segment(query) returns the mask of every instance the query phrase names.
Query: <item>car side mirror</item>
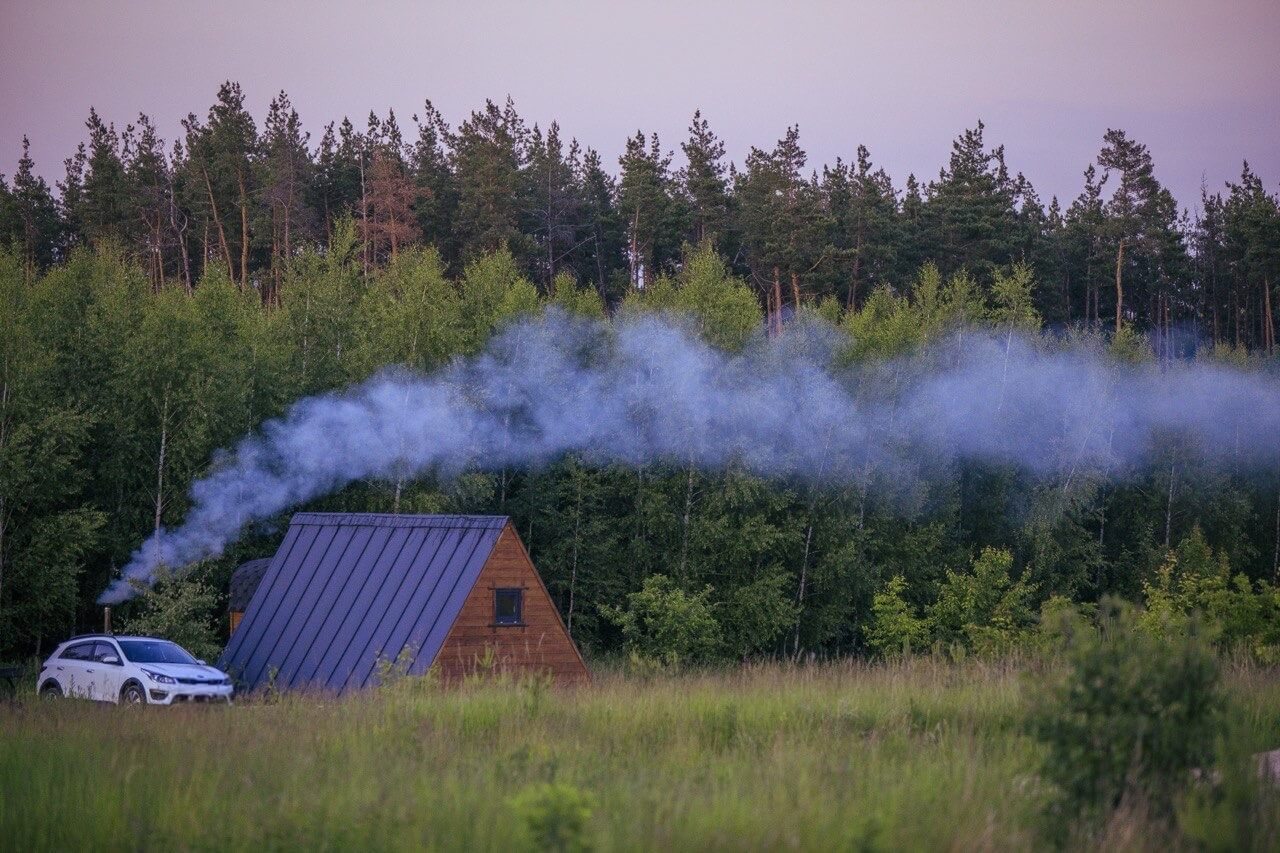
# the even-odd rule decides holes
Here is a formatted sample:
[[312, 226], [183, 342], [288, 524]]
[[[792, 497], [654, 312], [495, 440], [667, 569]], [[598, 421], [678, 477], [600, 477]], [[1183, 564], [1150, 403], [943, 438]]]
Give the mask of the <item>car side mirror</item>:
[[116, 665], [120, 665], [120, 660], [118, 656], [114, 655], [104, 655], [100, 661], [105, 664]]
[[203, 659], [198, 659], [197, 662], [198, 665], [205, 666], [207, 665], [206, 661], [202, 660]]

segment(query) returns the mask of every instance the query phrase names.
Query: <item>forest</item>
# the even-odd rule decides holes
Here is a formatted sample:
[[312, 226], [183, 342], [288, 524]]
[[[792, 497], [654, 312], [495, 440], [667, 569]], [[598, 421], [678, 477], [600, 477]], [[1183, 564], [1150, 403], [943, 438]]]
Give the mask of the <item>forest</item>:
[[[599, 320], [648, 314], [688, 316], [707, 344], [729, 353], [816, 322], [840, 333], [843, 363], [869, 366], [925, 349], [963, 330], [1015, 330], [1038, 346], [1092, 348], [1117, 364], [1211, 363], [1275, 382], [1280, 203], [1245, 163], [1238, 183], [1203, 191], [1194, 217], [1160, 184], [1147, 147], [1120, 130], [1106, 130], [1076, 199], [1045, 203], [978, 124], [961, 132], [936, 178], [895, 183], [859, 145], [848, 162], [810, 166], [796, 128], [733, 164], [707, 119], [695, 112], [679, 152], [637, 131], [615, 168], [552, 124], [528, 126], [511, 103], [487, 103], [454, 128], [426, 101], [407, 138], [395, 115], [329, 124], [315, 144], [283, 92], [258, 127], [237, 84], [225, 83], [205, 117], [187, 116], [180, 140], [162, 140], [146, 115], [120, 129], [91, 110], [86, 139], [51, 189], [24, 150], [11, 180], [0, 176], [0, 608], [0, 658], [31, 655], [102, 618], [94, 602], [146, 536], [184, 520], [192, 485], [235, 442], [304, 397], [344, 388], [393, 366], [426, 373], [480, 352], [509, 323], [552, 309]], [[1220, 464], [1172, 436], [1143, 462], [1117, 474], [1056, 480], [985, 460], [960, 460], [923, 478], [907, 504], [873, 481], [841, 487], [670, 463], [596, 465], [572, 454], [538, 466], [353, 484], [311, 506], [349, 511], [498, 513], [512, 516], [576, 640], [593, 656], [694, 663], [773, 657], [880, 655], [935, 648], [957, 655], [1002, 653], [1034, 641], [1042, 613], [1117, 597], [1140, 603], [1166, 627], [1199, 611], [1213, 621], [1218, 642], [1273, 662], [1280, 651], [1280, 465]], [[288, 515], [256, 527], [220, 558], [182, 568], [121, 610], [122, 625], [169, 634], [212, 656], [226, 636], [224, 586], [239, 561], [272, 553]]]

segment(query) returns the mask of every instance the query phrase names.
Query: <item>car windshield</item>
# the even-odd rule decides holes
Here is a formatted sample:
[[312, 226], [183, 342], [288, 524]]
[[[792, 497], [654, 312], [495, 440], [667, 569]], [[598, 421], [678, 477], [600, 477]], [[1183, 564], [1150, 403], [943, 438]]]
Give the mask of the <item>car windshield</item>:
[[119, 643], [126, 658], [131, 662], [138, 663], [197, 664], [196, 659], [183, 649], [172, 642], [151, 640], [120, 640]]

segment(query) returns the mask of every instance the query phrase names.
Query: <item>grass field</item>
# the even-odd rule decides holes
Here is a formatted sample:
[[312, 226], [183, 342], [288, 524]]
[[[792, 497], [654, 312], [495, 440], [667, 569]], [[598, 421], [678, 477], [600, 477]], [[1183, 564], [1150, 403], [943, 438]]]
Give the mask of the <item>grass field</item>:
[[[721, 673], [640, 677], [604, 672], [589, 687], [562, 691], [534, 683], [486, 683], [445, 690], [419, 680], [404, 680], [381, 690], [336, 701], [296, 695], [220, 708], [130, 709], [69, 702], [43, 703], [27, 695], [0, 706], [0, 848], [24, 850], [265, 848], [352, 849], [507, 849], [530, 845], [526, 826], [549, 813], [589, 818], [568, 836], [602, 849], [1027, 849], [1044, 847], [1043, 814], [1052, 794], [1036, 775], [1040, 749], [1024, 732], [1022, 705], [1038, 680], [1017, 665], [953, 664], [927, 659], [888, 665], [753, 666]], [[1280, 747], [1280, 679], [1272, 672], [1236, 666], [1225, 677], [1248, 750]], [[1089, 841], [1103, 846], [1166, 849], [1192, 846], [1190, 840], [1131, 814]]]

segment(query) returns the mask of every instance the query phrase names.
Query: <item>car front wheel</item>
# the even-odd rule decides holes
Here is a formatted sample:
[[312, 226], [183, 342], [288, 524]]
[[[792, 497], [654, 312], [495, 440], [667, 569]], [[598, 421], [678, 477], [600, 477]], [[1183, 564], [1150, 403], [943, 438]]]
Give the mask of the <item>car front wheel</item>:
[[62, 689], [55, 683], [51, 682], [42, 687], [39, 694], [44, 699], [59, 699], [63, 697]]
[[144, 704], [146, 700], [145, 695], [141, 686], [135, 683], [129, 683], [123, 689], [121, 695], [121, 703], [127, 705]]

